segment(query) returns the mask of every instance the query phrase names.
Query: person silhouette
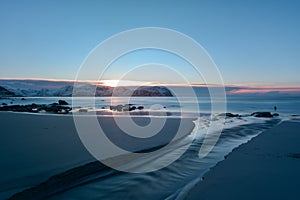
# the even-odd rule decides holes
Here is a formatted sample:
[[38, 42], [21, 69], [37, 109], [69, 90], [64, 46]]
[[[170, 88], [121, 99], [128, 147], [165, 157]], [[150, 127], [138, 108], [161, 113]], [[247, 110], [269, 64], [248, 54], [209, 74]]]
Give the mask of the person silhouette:
[[274, 105], [274, 111], [278, 110], [277, 109], [276, 105], [275, 107]]

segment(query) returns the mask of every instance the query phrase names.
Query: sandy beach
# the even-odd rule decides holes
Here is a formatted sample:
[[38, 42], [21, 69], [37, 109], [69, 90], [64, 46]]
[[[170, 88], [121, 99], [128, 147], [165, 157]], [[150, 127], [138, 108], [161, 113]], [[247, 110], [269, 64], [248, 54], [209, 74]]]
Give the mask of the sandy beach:
[[[0, 112], [1, 132], [1, 142], [0, 199], [6, 199], [12, 196], [12, 199], [24, 199], [28, 198], [43, 199], [58, 193], [66, 191], [83, 183], [87, 183], [91, 174], [91, 181], [107, 174], [103, 170], [112, 175], [118, 173], [106, 167], [91, 156], [82, 143], [76, 131], [72, 115], [53, 115]], [[297, 193], [297, 186], [299, 182], [300, 152], [298, 144], [300, 123], [296, 120], [286, 121], [262, 133], [245, 144], [238, 147], [223, 160], [204, 175], [204, 180], [199, 182], [195, 185], [191, 184], [191, 190], [185, 190], [178, 197], [188, 199], [265, 199], [269, 198], [276, 199], [288, 198], [293, 199]], [[130, 143], [130, 151], [138, 151], [144, 148], [150, 148], [154, 145], [162, 145], [170, 139], [165, 133], [170, 133], [176, 127], [177, 118], [170, 118], [166, 123], [166, 128], [155, 138], [144, 143], [120, 136], [120, 130], [110, 116], [102, 116], [97, 119], [102, 126], [107, 128], [107, 132], [112, 133], [109, 137], [119, 145]], [[222, 134], [222, 138], [235, 133], [240, 134], [245, 131], [249, 131], [251, 127], [258, 130], [265, 130], [272, 124], [276, 124], [279, 119], [275, 119], [268, 125], [263, 123], [244, 125], [244, 129], [240, 126], [236, 128], [225, 130]], [[184, 134], [190, 133], [194, 127], [193, 119], [186, 117]], [[148, 123], [149, 117], [133, 117], [137, 124], [143, 125]], [[81, 116], [88, 120], [88, 116]], [[126, 118], [119, 116], [121, 120]], [[89, 195], [88, 191], [83, 195]], [[177, 169], [175, 164], [173, 169]], [[114, 176], [118, 180], [118, 175]], [[71, 193], [66, 192], [66, 196]]]
[[[0, 150], [1, 161], [0, 174], [0, 199], [5, 199], [14, 194], [37, 185], [45, 181], [51, 176], [62, 173], [72, 168], [97, 161], [86, 149], [82, 143], [76, 131], [72, 115], [61, 115], [29, 114], [20, 113], [0, 112], [1, 135]], [[171, 139], [167, 137], [165, 133], [175, 129], [178, 119], [173, 118], [167, 121], [166, 125], [157, 138], [153, 137], [146, 143], [140, 143], [128, 137], [120, 137], [121, 133], [111, 116], [102, 117], [98, 118], [102, 127], [107, 129], [110, 134], [111, 139], [114, 139], [119, 145], [126, 144], [130, 144], [131, 151], [137, 151], [163, 145]], [[193, 119], [184, 120], [184, 134], [187, 135], [193, 130], [194, 126]], [[133, 120], [142, 125], [148, 123], [149, 118], [141, 117], [137, 117]], [[88, 119], [88, 116], [81, 116], [84, 118]], [[126, 119], [122, 116], [120, 120]], [[44, 195], [49, 195], [45, 192]]]
[[0, 184], [0, 199], [5, 199], [15, 193], [38, 184], [53, 175], [64, 171], [74, 166], [94, 160], [81, 143], [74, 126], [73, 121], [71, 116], [59, 116], [27, 114], [17, 113], [0, 112], [1, 133], [0, 152], [1, 157]]
[[196, 184], [187, 194], [184, 199], [190, 200], [197, 199], [250, 199], [299, 199], [300, 167], [300, 148], [299, 144], [300, 138], [300, 123], [295, 121], [288, 121], [282, 123], [278, 126], [264, 132], [247, 143], [239, 147], [229, 154], [225, 160], [219, 163], [203, 176], [203, 180]]

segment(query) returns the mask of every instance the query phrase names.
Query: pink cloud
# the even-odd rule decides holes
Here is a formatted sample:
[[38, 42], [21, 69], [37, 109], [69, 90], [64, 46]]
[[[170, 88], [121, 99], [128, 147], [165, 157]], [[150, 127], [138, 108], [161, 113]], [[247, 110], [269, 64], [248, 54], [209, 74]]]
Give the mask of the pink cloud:
[[248, 87], [242, 87], [244, 88], [236, 89], [232, 90], [227, 93], [230, 94], [246, 94], [261, 93], [259, 94], [266, 93], [276, 92], [281, 93], [288, 93], [292, 94], [292, 93], [296, 94], [300, 94], [300, 87], [254, 87], [256, 88]]

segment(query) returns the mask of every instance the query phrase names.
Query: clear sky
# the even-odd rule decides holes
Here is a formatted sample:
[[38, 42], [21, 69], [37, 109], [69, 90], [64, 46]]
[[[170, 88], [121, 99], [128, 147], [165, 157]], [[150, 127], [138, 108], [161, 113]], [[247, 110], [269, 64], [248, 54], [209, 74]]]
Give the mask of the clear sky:
[[78, 1], [48, 0], [32, 1], [0, 0], [0, 78], [31, 78], [74, 79], [79, 67], [90, 51], [103, 40], [115, 34], [128, 29], [153, 26], [173, 29], [181, 32], [193, 38], [205, 48], [214, 60], [227, 84], [236, 84], [299, 85], [300, 63], [299, 55], [300, 49], [300, 1], [282, 0], [223, 0], [191, 1], [158, 0], [144, 1], [140, 0]]

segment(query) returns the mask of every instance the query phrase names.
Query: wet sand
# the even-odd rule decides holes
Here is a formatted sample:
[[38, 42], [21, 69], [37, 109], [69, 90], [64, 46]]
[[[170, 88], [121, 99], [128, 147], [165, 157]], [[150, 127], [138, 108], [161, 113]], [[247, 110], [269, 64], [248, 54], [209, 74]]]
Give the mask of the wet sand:
[[229, 154], [225, 160], [219, 163], [203, 176], [203, 180], [199, 182], [185, 195], [184, 199], [193, 200], [199, 199], [204, 200], [208, 199], [212, 200], [227, 199], [252, 199], [299, 199], [300, 169], [300, 122], [288, 121], [290, 122], [284, 122], [278, 126], [264, 132], [244, 145], [242, 145]]
[[[37, 185], [45, 181], [52, 176], [66, 171], [75, 167], [90, 163], [96, 160], [86, 149], [82, 143], [77, 133], [74, 123], [72, 115], [49, 115], [0, 112], [0, 126], [1, 130], [0, 151], [1, 160], [0, 167], [0, 199], [6, 199], [14, 194]], [[130, 150], [137, 151], [162, 145], [170, 139], [167, 136], [171, 130], [175, 130], [179, 120], [174, 118], [169, 120], [166, 124], [166, 129], [156, 138], [150, 138], [148, 143], [140, 144], [128, 137], [119, 138], [121, 133], [111, 116], [102, 117], [98, 118], [102, 127], [107, 129], [111, 137], [118, 145], [129, 144]], [[185, 119], [183, 136], [188, 134], [193, 130], [194, 126], [193, 119]], [[147, 124], [149, 118], [142, 117], [138, 117], [133, 120], [140, 124]], [[86, 116], [82, 116], [86, 120], [90, 119]], [[126, 119], [123, 115], [120, 120]]]

